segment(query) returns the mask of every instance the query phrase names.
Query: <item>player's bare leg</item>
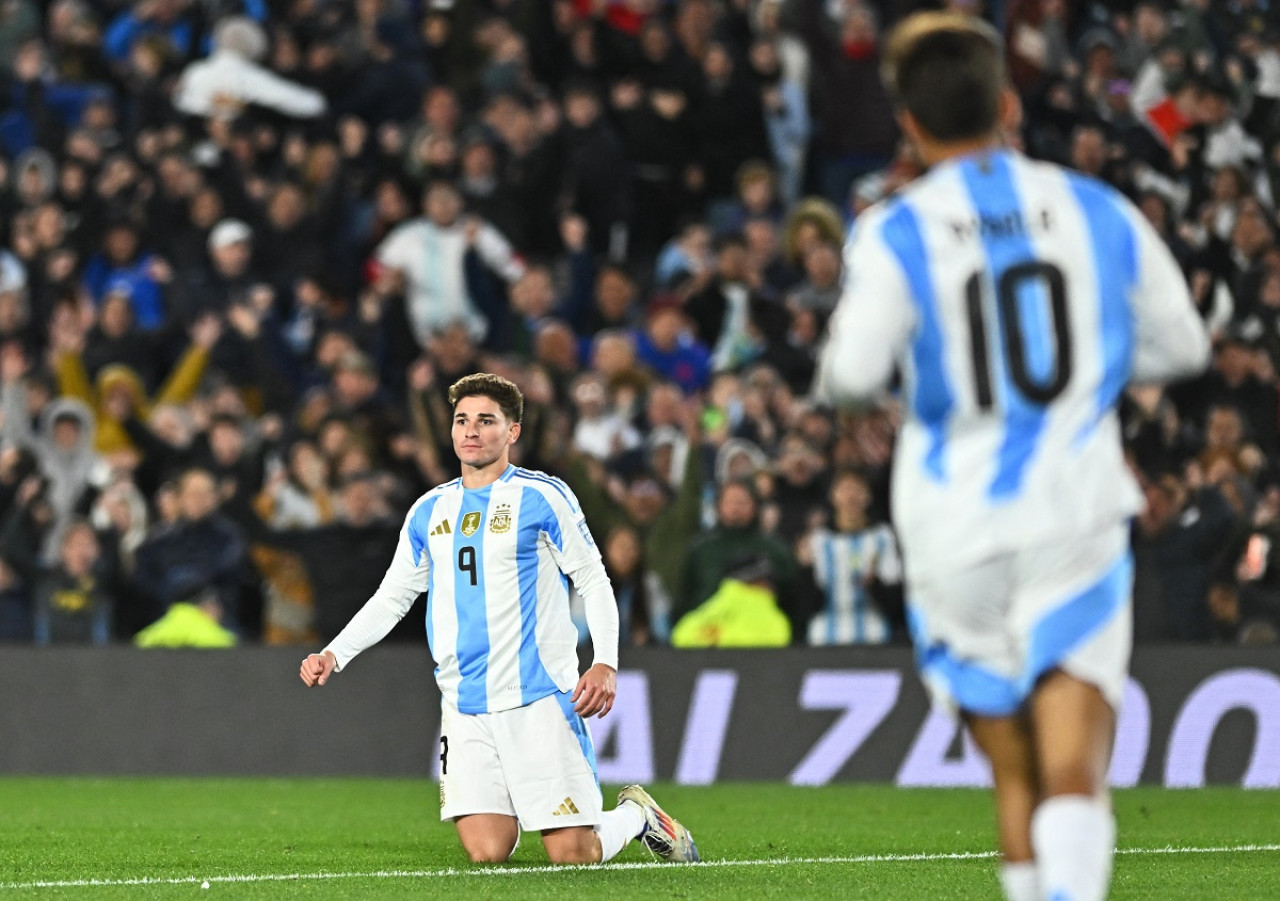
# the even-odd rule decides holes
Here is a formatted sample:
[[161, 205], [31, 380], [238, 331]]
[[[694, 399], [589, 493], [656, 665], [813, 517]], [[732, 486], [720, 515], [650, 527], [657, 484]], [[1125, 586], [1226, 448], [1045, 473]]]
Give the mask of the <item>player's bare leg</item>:
[[1074, 901], [1098, 901], [1107, 895], [1115, 846], [1115, 821], [1110, 807], [1107, 774], [1115, 727], [1115, 712], [1097, 687], [1056, 670], [1043, 679], [1032, 695], [1031, 712], [1043, 799], [1032, 820], [1032, 836], [1042, 888], [1047, 896], [1068, 898]]
[[1115, 712], [1097, 687], [1077, 679], [1060, 670], [1055, 670], [1041, 681], [1032, 696], [1032, 713], [1040, 771], [1040, 781], [1045, 798], [1061, 795], [1088, 795], [1104, 800], [1108, 797], [1107, 774], [1115, 731]]
[[518, 822], [515, 817], [499, 814], [473, 814], [456, 818], [455, 824], [462, 846], [472, 861], [479, 863], [499, 863], [507, 861], [515, 849], [519, 836]]
[[1032, 816], [1040, 797], [1034, 745], [1027, 716], [993, 717], [965, 714], [965, 721], [976, 742], [989, 759], [993, 770], [995, 805], [1002, 862], [1000, 877], [1005, 896], [1010, 901], [1032, 901], [1041, 897], [1036, 872], [1031, 835]]
[[550, 861], [555, 864], [580, 864], [599, 863], [602, 859], [602, 847], [600, 837], [592, 826], [574, 826], [541, 831], [542, 841]]
[[618, 807], [602, 813], [600, 823], [593, 827], [567, 827], [542, 831], [543, 844], [551, 861], [558, 864], [580, 864], [608, 862], [634, 839], [639, 839], [656, 855], [667, 861], [687, 862], [699, 860], [697, 848], [689, 831], [659, 807], [642, 787], [634, 785], [623, 789], [619, 796]]

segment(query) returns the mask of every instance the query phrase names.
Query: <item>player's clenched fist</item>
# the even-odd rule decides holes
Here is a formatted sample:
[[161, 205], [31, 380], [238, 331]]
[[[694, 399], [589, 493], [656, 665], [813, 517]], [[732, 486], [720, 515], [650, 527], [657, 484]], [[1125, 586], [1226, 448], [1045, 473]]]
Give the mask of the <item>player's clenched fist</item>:
[[585, 719], [597, 715], [604, 717], [612, 707], [616, 693], [616, 671], [605, 664], [595, 664], [581, 677], [571, 698], [575, 705], [575, 711]]
[[326, 650], [322, 653], [309, 655], [302, 662], [300, 672], [301, 679], [308, 687], [325, 685], [337, 662], [332, 652]]

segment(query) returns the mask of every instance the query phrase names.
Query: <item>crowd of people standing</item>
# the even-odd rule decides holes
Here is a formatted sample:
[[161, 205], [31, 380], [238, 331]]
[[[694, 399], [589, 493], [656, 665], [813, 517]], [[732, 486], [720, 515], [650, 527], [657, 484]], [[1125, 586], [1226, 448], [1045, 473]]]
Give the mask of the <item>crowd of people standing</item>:
[[[917, 175], [879, 78], [879, 39], [892, 22], [918, 7], [943, 5], [998, 20], [1026, 115], [1011, 144], [1105, 180], [1135, 200], [1175, 253], [1216, 341], [1211, 371], [1167, 392], [1132, 390], [1123, 402], [1127, 442], [1148, 500], [1134, 527], [1137, 640], [1276, 642], [1280, 628], [1280, 260], [1274, 211], [1280, 164], [1280, 14], [1255, 1], [1135, 0], [1131, 2], [838, 0], [294, 0], [4, 0], [0, 20], [0, 641], [178, 643], [311, 643], [331, 636], [376, 588], [411, 500], [455, 473], [446, 390], [462, 374], [491, 370], [520, 384], [527, 406], [516, 462], [566, 478], [593, 524], [620, 607], [625, 642], [698, 646], [737, 628], [745, 643], [876, 643], [903, 639], [901, 572], [886, 501], [895, 405], [839, 418], [809, 399], [815, 357], [845, 274], [841, 246], [859, 213]], [[779, 615], [736, 617], [764, 592]], [[423, 620], [412, 613], [399, 628], [417, 638]]]

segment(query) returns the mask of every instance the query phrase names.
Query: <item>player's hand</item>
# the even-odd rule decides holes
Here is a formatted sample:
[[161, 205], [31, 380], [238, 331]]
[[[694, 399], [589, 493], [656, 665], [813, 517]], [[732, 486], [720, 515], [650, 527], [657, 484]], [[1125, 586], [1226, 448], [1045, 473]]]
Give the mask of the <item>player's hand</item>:
[[616, 670], [604, 664], [595, 664], [581, 677], [571, 698], [575, 705], [575, 711], [585, 719], [598, 715], [603, 718], [612, 708], [616, 694]]
[[309, 687], [325, 685], [337, 664], [336, 658], [331, 651], [326, 650], [322, 653], [310, 655], [304, 659], [301, 665], [300, 676], [305, 685]]

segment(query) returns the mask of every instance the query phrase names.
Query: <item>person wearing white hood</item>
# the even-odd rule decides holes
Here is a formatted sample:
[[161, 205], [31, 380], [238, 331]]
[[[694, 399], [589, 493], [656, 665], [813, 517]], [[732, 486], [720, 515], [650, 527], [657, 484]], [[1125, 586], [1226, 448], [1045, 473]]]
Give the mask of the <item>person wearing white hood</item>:
[[173, 95], [173, 105], [180, 112], [195, 116], [233, 118], [248, 104], [264, 107], [293, 118], [314, 118], [325, 113], [327, 106], [323, 93], [281, 77], [258, 63], [268, 49], [267, 39], [261, 27], [249, 17], [234, 16], [221, 19], [215, 27], [213, 38], [214, 50], [207, 58], [191, 63], [183, 71]]
[[110, 473], [108, 464], [94, 449], [94, 417], [87, 405], [76, 399], [63, 397], [53, 401], [41, 412], [39, 434], [31, 437], [28, 446], [36, 453], [40, 472], [48, 482], [47, 497], [53, 512], [52, 526], [42, 539], [41, 558], [49, 564], [57, 559], [66, 527], [82, 510], [82, 504], [87, 490], [105, 487]]

